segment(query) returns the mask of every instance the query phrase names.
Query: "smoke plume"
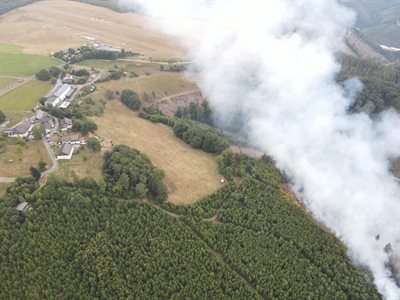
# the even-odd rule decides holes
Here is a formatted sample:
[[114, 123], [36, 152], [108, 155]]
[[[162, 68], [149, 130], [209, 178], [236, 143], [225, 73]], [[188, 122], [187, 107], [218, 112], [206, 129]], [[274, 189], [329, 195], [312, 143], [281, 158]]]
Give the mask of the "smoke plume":
[[373, 273], [378, 290], [388, 299], [400, 299], [400, 292], [385, 265], [389, 257], [383, 249], [390, 242], [394, 253], [398, 255], [400, 243], [399, 188], [389, 171], [389, 158], [399, 155], [399, 117], [393, 110], [385, 111], [375, 121], [365, 114], [349, 114], [348, 109], [362, 85], [358, 79], [352, 79], [339, 86], [335, 81], [335, 76], [341, 67], [334, 56], [340, 49], [342, 39], [355, 20], [355, 14], [337, 3], [329, 1], [314, 2], [300, 1], [218, 1], [199, 2], [181, 1], [153, 2], [149, 1], [142, 3], [152, 14], [164, 17], [178, 28], [191, 28], [193, 21], [201, 23], [203, 35], [196, 48], [189, 49], [190, 59], [198, 62], [200, 72], [196, 78], [197, 84], [214, 109], [221, 124], [231, 122], [232, 115], [239, 112], [245, 122], [244, 127], [252, 142], [275, 159], [279, 167], [292, 177], [295, 190], [302, 190], [302, 197], [309, 210], [346, 244], [354, 261], [367, 265]]

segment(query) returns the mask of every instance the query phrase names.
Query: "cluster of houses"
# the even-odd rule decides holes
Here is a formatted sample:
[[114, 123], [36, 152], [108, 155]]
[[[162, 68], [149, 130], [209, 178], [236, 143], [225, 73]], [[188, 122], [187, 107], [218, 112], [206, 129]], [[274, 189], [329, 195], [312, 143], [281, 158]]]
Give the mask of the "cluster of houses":
[[50, 104], [53, 107], [67, 108], [71, 103], [73, 100], [73, 98], [71, 98], [72, 94], [75, 92], [76, 88], [75, 86], [72, 86], [66, 83], [58, 87], [52, 94], [48, 96], [44, 103], [48, 108]]
[[85, 146], [86, 144], [86, 139], [90, 137], [95, 137], [94, 133], [89, 132], [88, 134], [82, 137], [77, 136], [79, 135], [74, 135], [60, 138], [58, 144], [61, 145], [60, 150], [57, 155], [57, 159], [71, 159], [72, 156], [75, 148], [77, 148], [80, 146]]
[[30, 118], [26, 118], [23, 122], [10, 129], [6, 129], [2, 132], [5, 133], [10, 137], [18, 137], [16, 136], [27, 137], [33, 139], [32, 133], [32, 129], [35, 124], [43, 124], [45, 128], [47, 134], [51, 132], [52, 128], [54, 128], [54, 123], [52, 117], [45, 112], [39, 109], [34, 116]]

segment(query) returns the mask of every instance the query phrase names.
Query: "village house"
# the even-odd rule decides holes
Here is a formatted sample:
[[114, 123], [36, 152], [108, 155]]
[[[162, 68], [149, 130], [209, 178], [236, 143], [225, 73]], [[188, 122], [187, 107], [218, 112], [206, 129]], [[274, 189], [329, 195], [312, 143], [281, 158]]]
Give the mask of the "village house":
[[57, 159], [71, 159], [72, 155], [74, 151], [74, 148], [72, 144], [65, 143], [67, 144], [63, 144], [58, 154], [57, 155]]
[[70, 144], [75, 145], [79, 144], [79, 136], [77, 135], [72, 135], [74, 136], [61, 137], [59, 140], [59, 144]]
[[80, 137], [79, 140], [79, 144], [82, 145], [86, 145], [86, 137]]
[[62, 80], [64, 84], [65, 83], [72, 83], [74, 79], [74, 76], [70, 74], [66, 73]]
[[31, 122], [34, 123], [39, 122], [44, 119], [46, 118], [47, 114], [47, 113], [39, 109], [38, 109], [34, 118], [31, 119]]
[[5, 133], [10, 137], [18, 137], [16, 136], [26, 137], [30, 134], [31, 130], [34, 125], [31, 123], [30, 119], [25, 119], [22, 123], [18, 125], [11, 129], [7, 129], [2, 132]]
[[72, 124], [73, 126], [72, 120], [67, 118], [63, 118], [61, 121], [61, 131], [67, 131], [68, 129], [72, 129]]
[[16, 210], [20, 211], [21, 212], [26, 212], [30, 207], [28, 203], [29, 202], [23, 202], [19, 204], [16, 208]]

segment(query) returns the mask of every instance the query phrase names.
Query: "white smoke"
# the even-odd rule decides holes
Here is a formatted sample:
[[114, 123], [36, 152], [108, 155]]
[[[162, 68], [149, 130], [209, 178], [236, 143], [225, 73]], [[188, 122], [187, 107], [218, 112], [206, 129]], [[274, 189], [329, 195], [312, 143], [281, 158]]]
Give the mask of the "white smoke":
[[[388, 171], [389, 167], [388, 159], [399, 154], [399, 117], [394, 111], [387, 111], [374, 121], [364, 114], [348, 115], [347, 110], [361, 84], [356, 80], [350, 80], [342, 87], [335, 83], [335, 74], [341, 69], [334, 56], [346, 31], [353, 24], [355, 14], [334, 2], [278, 1], [210, 1], [204, 3], [193, 1], [149, 1], [142, 4], [157, 15], [165, 17], [179, 27], [187, 29], [193, 18], [202, 19], [203, 38], [196, 48], [189, 49], [192, 60], [198, 61], [216, 54], [214, 58], [202, 61], [196, 82], [223, 122], [229, 120], [234, 112], [241, 111], [248, 121], [246, 128], [252, 141], [275, 158], [279, 166], [293, 177], [295, 189], [302, 189], [305, 203], [313, 214], [327, 225], [350, 248], [352, 258], [372, 269], [378, 289], [387, 299], [400, 299], [400, 292], [385, 266], [387, 256], [382, 249], [389, 242], [397, 254], [400, 247], [399, 188]], [[379, 234], [380, 240], [374, 239]]]

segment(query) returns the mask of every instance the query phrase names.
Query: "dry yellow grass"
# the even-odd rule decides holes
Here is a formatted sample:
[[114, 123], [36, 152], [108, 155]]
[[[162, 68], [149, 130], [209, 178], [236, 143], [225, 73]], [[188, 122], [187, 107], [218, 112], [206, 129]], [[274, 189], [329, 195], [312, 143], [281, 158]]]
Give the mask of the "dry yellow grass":
[[168, 201], [177, 204], [192, 204], [204, 197], [217, 191], [220, 187], [220, 178], [214, 158], [216, 156], [192, 148], [174, 135], [171, 129], [165, 125], [159, 123], [155, 123], [139, 118], [137, 113], [129, 110], [119, 101], [115, 100], [108, 103], [103, 117], [91, 118], [97, 123], [99, 128], [96, 132], [100, 137], [105, 138], [104, 148], [111, 149], [110, 144], [111, 140], [115, 144], [124, 144], [137, 149], [148, 155], [154, 165], [164, 170], [166, 175], [165, 182], [168, 185], [169, 195]]
[[85, 150], [79, 150], [79, 154], [73, 154], [71, 160], [58, 160], [59, 166], [58, 170], [55, 174], [68, 180], [72, 180], [72, 176], [71, 171], [75, 172], [78, 177], [81, 178], [88, 176], [93, 178], [97, 181], [102, 178], [102, 173], [103, 157], [104, 151], [97, 152], [93, 152], [92, 150], [86, 148]]
[[[11, 177], [26, 176], [30, 175], [29, 168], [32, 166], [37, 167], [39, 161], [42, 160], [47, 163], [47, 168], [50, 168], [52, 165], [50, 158], [44, 146], [42, 141], [32, 141], [25, 144], [25, 146], [11, 145], [5, 147], [6, 150], [4, 154], [1, 155], [0, 164], [0, 177]], [[7, 161], [12, 160], [12, 163]]]
[[[148, 58], [166, 59], [185, 58], [186, 50], [179, 46], [179, 38], [163, 34], [160, 29], [161, 23], [151, 18], [131, 13], [118, 13], [105, 8], [70, 1], [58, 0], [56, 1], [42, 1], [16, 9], [4, 15], [1, 25], [1, 43], [24, 46], [24, 53], [29, 53], [47, 55], [52, 52], [68, 49], [70, 47], [79, 47], [84, 44], [95, 43], [100, 43], [144, 54]], [[184, 42], [195, 45], [195, 41], [191, 42], [191, 37], [186, 37]], [[80, 36], [93, 37], [95, 41], [90, 41]]]

